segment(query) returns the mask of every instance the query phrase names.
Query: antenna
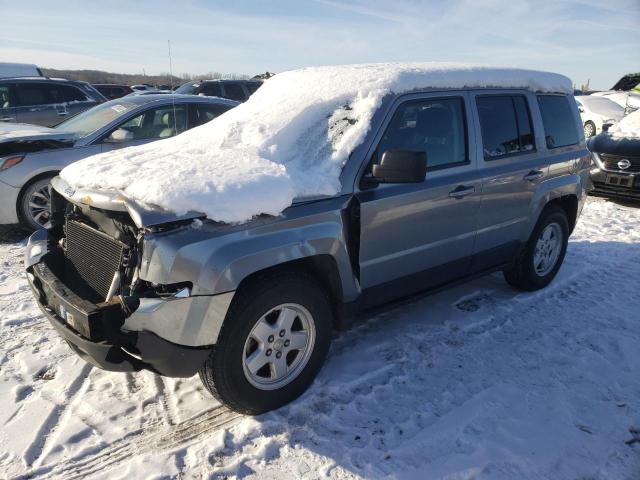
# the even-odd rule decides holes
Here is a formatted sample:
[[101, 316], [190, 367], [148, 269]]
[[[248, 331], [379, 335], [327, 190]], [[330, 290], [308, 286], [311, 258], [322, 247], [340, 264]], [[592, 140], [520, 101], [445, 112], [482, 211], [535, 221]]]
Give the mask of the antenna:
[[171, 47], [170, 40], [167, 40], [168, 44], [169, 69], [170, 75], [170, 82], [172, 102], [174, 126], [174, 131], [176, 132], [176, 136], [179, 133], [177, 127], [177, 120], [175, 102], [175, 92], [173, 88], [172, 60], [171, 51]]

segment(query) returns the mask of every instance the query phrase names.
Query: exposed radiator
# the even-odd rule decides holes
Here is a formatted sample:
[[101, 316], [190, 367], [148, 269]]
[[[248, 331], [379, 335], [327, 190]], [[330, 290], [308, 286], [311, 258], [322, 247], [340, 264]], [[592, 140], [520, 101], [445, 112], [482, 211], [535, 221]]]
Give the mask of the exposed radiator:
[[91, 227], [76, 221], [68, 220], [65, 225], [65, 278], [83, 281], [101, 300], [105, 299], [109, 291], [114, 276], [122, 263], [126, 245]]

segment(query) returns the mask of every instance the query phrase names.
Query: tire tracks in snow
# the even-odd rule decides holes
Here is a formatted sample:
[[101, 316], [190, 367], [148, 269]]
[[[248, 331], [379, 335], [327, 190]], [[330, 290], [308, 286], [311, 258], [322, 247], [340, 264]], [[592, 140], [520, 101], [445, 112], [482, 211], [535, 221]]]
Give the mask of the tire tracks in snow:
[[56, 404], [43, 422], [36, 434], [34, 439], [25, 450], [23, 457], [26, 463], [29, 467], [33, 466], [38, 467], [40, 463], [47, 453], [51, 442], [56, 438], [55, 434], [59, 428], [66, 420], [69, 415], [74, 404], [89, 384], [89, 376], [92, 366], [87, 364], [82, 367], [80, 372], [68, 388], [69, 395], [64, 403]]
[[[273, 458], [278, 458], [281, 447], [301, 444], [321, 455], [338, 450], [344, 452], [334, 461], [355, 473], [367, 477], [385, 476], [411, 465], [411, 459], [379, 461], [399, 445], [410, 445], [413, 438], [496, 384], [509, 379], [495, 355], [487, 356], [492, 365], [473, 365], [473, 353], [480, 353], [488, 344], [525, 366], [529, 358], [526, 352], [521, 359], [519, 349], [534, 343], [555, 344], [560, 336], [568, 335], [562, 321], [566, 303], [585, 312], [594, 306], [611, 301], [599, 285], [604, 271], [609, 282], [640, 282], [637, 273], [630, 278], [624, 267], [630, 263], [640, 263], [640, 248], [633, 247], [627, 257], [615, 256], [596, 262], [583, 262], [580, 249], [569, 259], [573, 270], [561, 277], [548, 289], [496, 299], [490, 292], [491, 300], [480, 306], [485, 318], [478, 322], [465, 323], [465, 312], [460, 313], [460, 323], [427, 326], [422, 330], [401, 329], [390, 340], [380, 342], [364, 355], [376, 354], [383, 358], [374, 368], [352, 380], [339, 385], [319, 379], [303, 399], [267, 416], [262, 425], [235, 442], [233, 451], [223, 452], [222, 457], [251, 459], [256, 443], [269, 443]], [[406, 301], [358, 326], [335, 342], [331, 357], [338, 357], [369, 343], [365, 337], [376, 336], [385, 327], [397, 332], [397, 326], [386, 324], [385, 319], [416, 314], [428, 317], [428, 297], [422, 296]], [[446, 451], [474, 448], [467, 444], [442, 446]], [[484, 376], [481, 369], [495, 367], [497, 371]], [[435, 458], [446, 453], [435, 447]], [[475, 378], [475, 382], [468, 382], [467, 374]], [[487, 297], [487, 290], [478, 293]]]
[[183, 448], [199, 440], [235, 423], [243, 416], [222, 406], [218, 406], [168, 428], [161, 428], [142, 430], [131, 434], [103, 448], [94, 454], [70, 458], [67, 462], [49, 466], [45, 466], [32, 470], [17, 478], [26, 480], [37, 476], [50, 477], [63, 477], [67, 479], [80, 478], [99, 473], [104, 473], [118, 466], [134, 457], [152, 453], [169, 452], [178, 448]]

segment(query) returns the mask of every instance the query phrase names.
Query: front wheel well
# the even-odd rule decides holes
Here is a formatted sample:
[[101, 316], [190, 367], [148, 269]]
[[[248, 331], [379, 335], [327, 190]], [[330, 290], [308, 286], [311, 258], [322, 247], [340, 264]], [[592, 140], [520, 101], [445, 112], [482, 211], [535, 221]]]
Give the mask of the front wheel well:
[[34, 176], [24, 183], [20, 189], [17, 197], [17, 201], [15, 206], [19, 221], [23, 222], [23, 213], [21, 210], [21, 205], [23, 198], [24, 194], [28, 187], [32, 185], [33, 183], [45, 178], [52, 178], [58, 175], [59, 171], [54, 170], [52, 171], [48, 171], [42, 172]]
[[577, 221], [578, 207], [578, 198], [574, 195], [566, 195], [561, 197], [556, 198], [547, 203], [547, 206], [551, 205], [555, 205], [561, 208], [566, 214], [569, 227], [569, 235], [573, 232]]
[[[331, 255], [325, 254], [321, 254], [294, 260], [275, 265], [252, 273], [243, 279], [238, 286], [237, 290], [271, 276], [282, 271], [287, 271], [300, 272], [312, 276], [320, 285], [328, 295], [334, 310], [334, 320], [339, 323], [341, 317], [339, 309], [343, 301], [343, 294], [340, 276], [336, 261]], [[333, 327], [340, 328], [340, 324], [337, 324]]]

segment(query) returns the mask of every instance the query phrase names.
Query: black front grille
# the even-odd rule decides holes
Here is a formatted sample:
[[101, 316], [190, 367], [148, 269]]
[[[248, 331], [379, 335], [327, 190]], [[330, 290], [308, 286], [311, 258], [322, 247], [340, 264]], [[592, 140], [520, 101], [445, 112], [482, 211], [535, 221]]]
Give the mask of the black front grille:
[[106, 297], [115, 274], [120, 268], [125, 250], [127, 246], [103, 233], [80, 222], [68, 220], [65, 225], [65, 278], [72, 281], [77, 281], [87, 286], [103, 301]]
[[[640, 172], [640, 157], [624, 156], [617, 156], [613, 155], [601, 154], [600, 157], [603, 163], [606, 170], [620, 171], [623, 172], [635, 173]], [[618, 163], [625, 159], [630, 162], [630, 166], [625, 169], [621, 169], [618, 165]]]

